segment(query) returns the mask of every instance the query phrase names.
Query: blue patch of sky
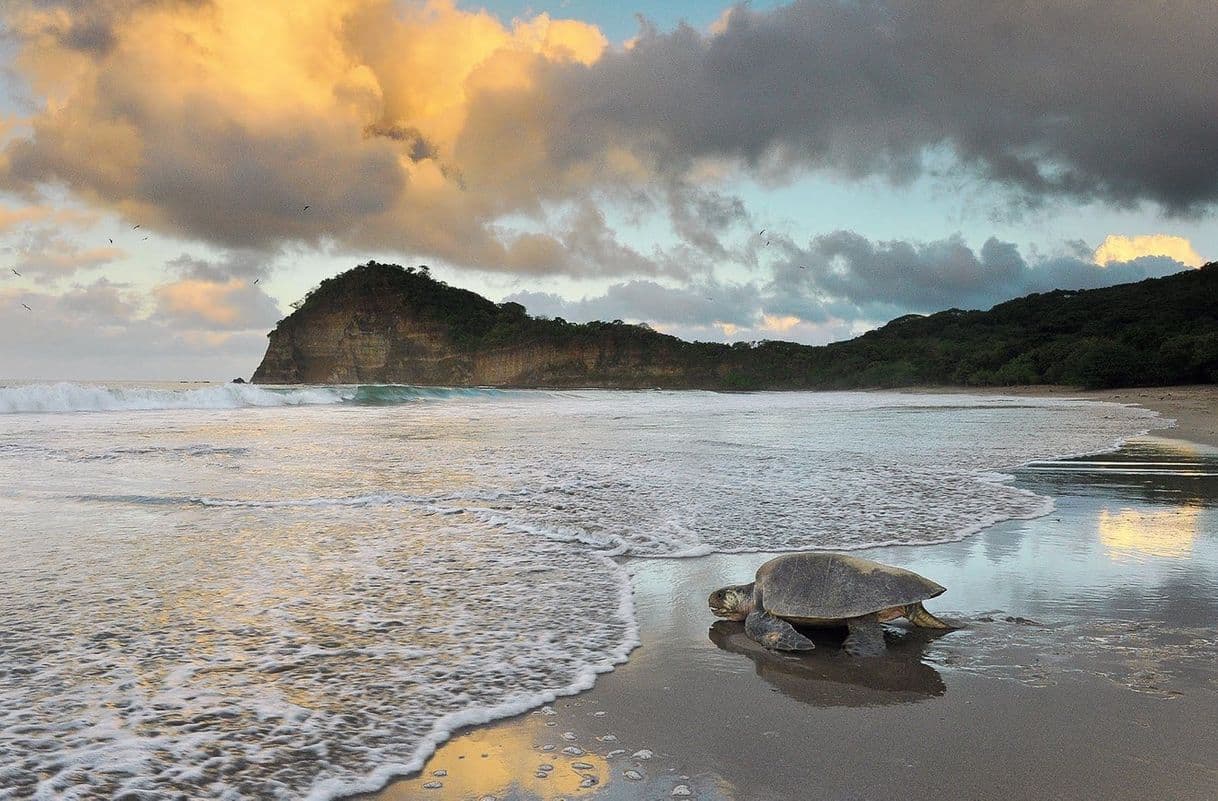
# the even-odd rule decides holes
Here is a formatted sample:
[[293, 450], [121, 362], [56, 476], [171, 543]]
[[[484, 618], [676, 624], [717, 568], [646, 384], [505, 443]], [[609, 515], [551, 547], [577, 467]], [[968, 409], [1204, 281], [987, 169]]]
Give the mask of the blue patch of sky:
[[[636, 2], [616, 3], [603, 0], [465, 0], [458, 5], [469, 10], [484, 8], [506, 22], [516, 18], [525, 18], [544, 12], [555, 18], [579, 19], [597, 25], [611, 42], [620, 43], [636, 35], [639, 29], [638, 16], [643, 16], [661, 30], [671, 30], [683, 21], [695, 28], [704, 30], [734, 4], [710, 2], [706, 0], [664, 0], [660, 2]], [[777, 0], [754, 0], [749, 5], [757, 11], [785, 5]]]

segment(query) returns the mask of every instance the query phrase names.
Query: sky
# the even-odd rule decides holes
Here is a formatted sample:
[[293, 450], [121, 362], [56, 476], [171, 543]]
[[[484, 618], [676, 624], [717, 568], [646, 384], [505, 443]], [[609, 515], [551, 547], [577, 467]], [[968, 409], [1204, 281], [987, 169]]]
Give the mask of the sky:
[[1218, 257], [1218, 52], [1209, 40], [1218, 18], [1213, 0], [1038, 0], [978, 4], [970, 0], [647, 1], [267, 0], [5, 0], [0, 18], [0, 380], [219, 380], [250, 375], [265, 351], [265, 334], [318, 281], [369, 260], [427, 266], [446, 282], [569, 320], [624, 319], [691, 339], [722, 341], [783, 339], [815, 344], [848, 338], [906, 313], [989, 306], [1031, 292], [1104, 286], [1195, 268]]

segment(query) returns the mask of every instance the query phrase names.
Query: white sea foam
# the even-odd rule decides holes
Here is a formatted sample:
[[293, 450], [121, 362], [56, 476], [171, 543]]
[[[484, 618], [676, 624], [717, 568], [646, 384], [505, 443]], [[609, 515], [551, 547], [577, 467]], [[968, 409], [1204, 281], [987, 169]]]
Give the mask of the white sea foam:
[[[8, 417], [0, 438], [0, 653], [0, 799], [112, 797], [127, 792], [155, 797], [326, 799], [376, 786], [417, 767], [454, 728], [521, 711], [591, 685], [595, 675], [623, 660], [638, 638], [622, 556], [675, 557], [722, 551], [858, 548], [955, 540], [1001, 520], [1044, 514], [1048, 500], [1011, 486], [1003, 470], [1060, 453], [1096, 452], [1152, 424], [1145, 411], [1062, 402], [868, 394], [524, 393], [430, 390], [413, 404], [414, 388], [373, 388], [358, 413], [335, 413], [334, 403], [360, 403], [360, 387], [271, 390], [240, 385], [188, 390], [97, 390], [68, 385], [63, 390], [8, 387], [0, 395], [10, 410], [114, 409], [113, 414]], [[251, 415], [239, 410], [251, 400], [300, 405]]]
[[[172, 410], [196, 410], [353, 404], [360, 405], [394, 405], [419, 402], [488, 399], [517, 396], [523, 394], [488, 388], [452, 388], [397, 385], [285, 386], [256, 386], [248, 384], [223, 384], [197, 388], [127, 385], [108, 386], [60, 382], [52, 384], [23, 384], [0, 387], [0, 414]], [[550, 393], [532, 393], [545, 398]]]
[[244, 384], [227, 384], [191, 389], [172, 389], [141, 387], [112, 387], [61, 382], [54, 384], [35, 384], [0, 387], [0, 414], [93, 411], [169, 410], [174, 409], [223, 409], [330, 404], [342, 403], [354, 396], [354, 389], [324, 387], [293, 389], [270, 389]]

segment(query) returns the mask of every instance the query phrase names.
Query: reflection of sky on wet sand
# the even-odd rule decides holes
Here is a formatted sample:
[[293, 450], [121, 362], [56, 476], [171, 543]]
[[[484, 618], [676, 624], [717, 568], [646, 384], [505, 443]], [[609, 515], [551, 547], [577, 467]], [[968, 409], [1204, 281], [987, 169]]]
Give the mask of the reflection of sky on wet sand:
[[1097, 522], [1100, 541], [1112, 559], [1175, 558], [1186, 558], [1191, 555], [1194, 543], [1199, 534], [1200, 507], [1187, 506], [1176, 510], [1156, 511], [1123, 508], [1117, 511], [1101, 508]]
[[1146, 436], [1115, 453], [1056, 462], [1038, 462], [1015, 472], [1015, 486], [1055, 498], [1055, 508], [1050, 514], [1032, 521], [1010, 521], [962, 542], [929, 548], [892, 548], [863, 552], [870, 557], [907, 566], [944, 584], [949, 591], [931, 604], [933, 609], [963, 613], [995, 610], [1047, 620], [1100, 619], [1154, 620], [1170, 624], [1212, 626], [1218, 618], [1218, 452]]
[[[382, 801], [415, 798], [422, 794], [435, 801], [467, 801], [471, 799], [524, 797], [538, 801], [553, 801], [583, 797], [594, 793], [613, 780], [611, 765], [604, 757], [563, 738], [558, 726], [544, 726], [550, 717], [540, 714], [529, 714], [518, 719], [518, 725], [489, 729], [474, 729], [458, 735], [441, 746], [420, 775], [390, 785], [378, 798]], [[563, 748], [576, 748], [582, 753], [575, 755], [562, 753]], [[549, 752], [541, 750], [546, 745], [553, 747]]]

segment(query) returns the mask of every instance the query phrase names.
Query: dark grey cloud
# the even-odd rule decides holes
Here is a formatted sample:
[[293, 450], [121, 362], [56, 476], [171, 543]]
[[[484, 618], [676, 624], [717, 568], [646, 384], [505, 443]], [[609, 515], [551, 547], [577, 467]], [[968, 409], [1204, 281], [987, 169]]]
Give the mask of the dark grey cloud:
[[131, 284], [111, 281], [103, 277], [87, 285], [77, 283], [54, 300], [55, 307], [62, 313], [72, 315], [77, 322], [86, 322], [101, 327], [127, 324], [138, 312], [139, 306], [131, 291]]
[[557, 237], [563, 248], [558, 252], [566, 271], [587, 274], [598, 273], [624, 275], [634, 274], [647, 275], [680, 272], [673, 263], [664, 264], [659, 252], [647, 255], [621, 242], [600, 208], [591, 202], [583, 202], [572, 210], [563, 221], [564, 231]]
[[1025, 260], [1014, 244], [990, 238], [976, 252], [958, 236], [924, 243], [901, 241], [875, 242], [851, 231], [836, 231], [816, 237], [778, 266], [768, 292], [772, 311], [806, 317], [809, 311], [856, 318], [885, 319], [912, 312], [928, 313], [948, 308], [987, 309], [1000, 302], [1031, 293], [1063, 289], [1089, 289], [1167, 275], [1186, 269], [1185, 265], [1166, 257], [1146, 257], [1100, 266], [1071, 253]]
[[383, 137], [403, 144], [405, 151], [410, 159], [416, 162], [428, 159], [435, 159], [438, 155], [438, 150], [435, 144], [427, 140], [417, 128], [410, 126], [403, 126], [390, 123], [380, 122], [368, 125], [363, 133], [367, 137]]
[[537, 97], [549, 107], [552, 156], [561, 163], [579, 163], [614, 144], [628, 143], [662, 169], [681, 170], [697, 157], [735, 157], [761, 170], [771, 163], [831, 169], [850, 176], [884, 175], [899, 182], [920, 174], [927, 150], [947, 148], [971, 171], [1034, 199], [1058, 195], [1121, 204], [1154, 201], [1173, 213], [1202, 209], [1218, 200], [1218, 113], [1213, 89], [1218, 63], [1212, 35], [1218, 28], [1218, 4], [1208, 0], [1177, 0], [1167, 3], [1032, 0], [1010, 3], [978, 3], [973, 0], [802, 0], [769, 11], [735, 8], [722, 32], [710, 36], [684, 26], [667, 34], [645, 26], [632, 49], [609, 54], [590, 68], [551, 66]]
[[258, 250], [238, 250], [226, 251], [220, 259], [200, 259], [184, 253], [168, 261], [165, 265], [183, 278], [191, 278], [214, 282], [223, 282], [235, 277], [251, 280], [264, 278], [268, 275], [276, 257], [275, 253]]
[[674, 230], [685, 243], [709, 257], [722, 259], [733, 255], [723, 243], [722, 238], [741, 226], [750, 223], [750, 218], [744, 203], [740, 198], [680, 181], [674, 181], [667, 191], [668, 211]]

